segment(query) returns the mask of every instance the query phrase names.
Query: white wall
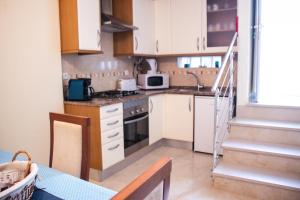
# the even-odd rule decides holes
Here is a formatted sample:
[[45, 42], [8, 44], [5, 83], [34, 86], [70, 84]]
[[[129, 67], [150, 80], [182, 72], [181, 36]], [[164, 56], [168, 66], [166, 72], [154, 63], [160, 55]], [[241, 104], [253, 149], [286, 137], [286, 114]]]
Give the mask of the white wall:
[[239, 47], [238, 69], [237, 92], [237, 104], [240, 105], [244, 105], [248, 104], [249, 100], [250, 80], [251, 58], [251, 22], [251, 14], [252, 0], [238, 0], [238, 5], [239, 27], [239, 37], [238, 41]]
[[0, 34], [0, 150], [15, 151], [19, 149], [24, 149], [31, 153], [35, 161], [47, 164], [49, 159], [49, 146], [50, 136], [48, 111], [63, 112], [63, 107], [60, 45], [58, 0], [0, 0], [0, 25], [1, 29]]

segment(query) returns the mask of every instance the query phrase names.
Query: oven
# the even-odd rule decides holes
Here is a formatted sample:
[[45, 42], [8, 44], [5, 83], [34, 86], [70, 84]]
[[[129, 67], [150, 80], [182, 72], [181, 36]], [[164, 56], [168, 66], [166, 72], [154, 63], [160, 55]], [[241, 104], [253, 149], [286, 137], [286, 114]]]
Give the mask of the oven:
[[123, 114], [124, 132], [124, 140], [125, 156], [127, 156], [131, 154], [144, 147], [149, 145], [149, 122], [148, 117], [149, 119], [148, 112], [148, 98], [145, 98], [141, 99], [131, 100], [123, 104], [124, 108]]

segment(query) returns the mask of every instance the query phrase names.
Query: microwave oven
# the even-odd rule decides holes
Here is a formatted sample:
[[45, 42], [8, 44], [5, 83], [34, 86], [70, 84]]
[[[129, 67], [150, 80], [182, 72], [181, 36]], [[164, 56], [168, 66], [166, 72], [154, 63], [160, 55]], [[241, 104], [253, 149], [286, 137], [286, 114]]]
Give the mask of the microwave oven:
[[139, 85], [141, 89], [160, 89], [169, 88], [169, 75], [167, 74], [139, 74], [138, 77], [138, 85]]

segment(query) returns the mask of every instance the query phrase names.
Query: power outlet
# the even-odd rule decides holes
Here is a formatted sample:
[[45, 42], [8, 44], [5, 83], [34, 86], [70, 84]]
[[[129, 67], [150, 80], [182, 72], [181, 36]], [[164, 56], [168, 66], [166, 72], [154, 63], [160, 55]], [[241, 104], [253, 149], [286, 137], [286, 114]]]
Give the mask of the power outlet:
[[67, 80], [70, 79], [70, 74], [66, 72], [65, 72], [62, 74], [63, 80]]

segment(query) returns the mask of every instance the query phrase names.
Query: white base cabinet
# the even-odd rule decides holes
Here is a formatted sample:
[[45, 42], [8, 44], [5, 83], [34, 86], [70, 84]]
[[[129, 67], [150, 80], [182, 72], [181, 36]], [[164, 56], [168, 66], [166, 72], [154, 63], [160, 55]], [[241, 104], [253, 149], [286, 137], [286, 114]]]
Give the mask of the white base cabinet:
[[182, 141], [193, 142], [193, 110], [194, 112], [193, 104], [194, 106], [193, 99], [194, 101], [193, 95], [184, 95], [170, 94], [166, 94], [165, 99], [165, 109], [164, 128], [163, 137], [169, 139], [180, 140]]
[[156, 95], [149, 97], [149, 143], [150, 145], [158, 141], [163, 138], [191, 142], [193, 142], [193, 115], [194, 111], [193, 104], [194, 106], [194, 101], [193, 95], [164, 94]]
[[162, 139], [162, 137], [164, 129], [164, 105], [165, 95], [157, 95], [149, 97], [149, 143], [150, 145]]
[[[208, 153], [213, 153], [214, 126], [214, 111], [215, 107], [214, 103], [214, 97], [210, 97], [196, 96], [195, 99], [195, 118], [194, 129], [195, 133], [194, 140], [194, 151], [196, 151]], [[224, 113], [223, 114], [220, 119], [222, 123], [221, 129], [219, 137], [220, 138], [227, 134], [228, 110], [224, 110], [229, 108], [228, 107], [228, 102], [229, 104], [228, 98], [225, 98], [222, 104], [220, 113]]]
[[100, 113], [101, 141], [102, 163], [102, 169], [106, 169], [111, 166], [121, 161], [125, 158], [124, 148], [124, 144], [123, 121], [123, 104], [121, 103], [100, 107]]

